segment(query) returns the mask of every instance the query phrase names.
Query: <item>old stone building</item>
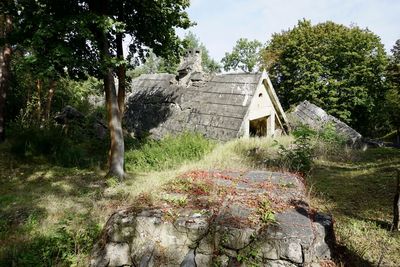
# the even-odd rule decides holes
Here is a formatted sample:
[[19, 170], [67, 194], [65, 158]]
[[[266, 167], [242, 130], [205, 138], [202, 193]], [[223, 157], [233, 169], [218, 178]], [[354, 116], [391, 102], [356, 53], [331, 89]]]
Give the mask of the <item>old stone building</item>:
[[128, 96], [127, 103], [127, 110], [125, 114], [125, 123], [128, 130], [136, 135], [141, 136], [150, 134], [155, 138], [160, 138], [168, 134], [176, 134], [186, 131], [199, 132], [209, 138], [224, 141], [238, 137], [261, 136], [275, 136], [287, 133], [288, 129], [287, 119], [266, 72], [253, 74], [232, 74], [210, 75], [203, 72], [201, 68], [201, 55], [199, 50], [189, 50], [181, 63], [177, 76], [170, 74], [145, 74], [133, 80], [131, 86], [131, 92]]
[[362, 141], [362, 135], [348, 125], [337, 118], [327, 113], [321, 108], [313, 104], [308, 101], [303, 101], [296, 106], [292, 112], [288, 113], [289, 120], [292, 128], [296, 128], [300, 125], [305, 125], [311, 128], [316, 130], [320, 130], [324, 128], [327, 124], [331, 124], [335, 129], [337, 134], [341, 136], [346, 140], [349, 145], [353, 146], [357, 146], [361, 145]]

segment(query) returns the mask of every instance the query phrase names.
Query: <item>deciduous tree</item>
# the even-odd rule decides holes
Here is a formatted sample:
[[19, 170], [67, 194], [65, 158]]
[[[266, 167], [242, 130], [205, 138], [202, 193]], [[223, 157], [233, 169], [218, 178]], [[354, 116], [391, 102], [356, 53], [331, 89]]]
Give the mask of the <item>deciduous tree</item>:
[[[11, 15], [7, 12], [0, 12], [0, 142], [3, 142], [5, 139], [5, 115], [6, 95], [9, 88], [10, 74], [10, 65], [12, 50], [11, 44], [8, 41], [8, 36], [12, 30], [12, 19]], [[5, 10], [5, 5], [9, 1], [4, 1], [0, 7]]]
[[[124, 177], [124, 143], [121, 123], [125, 91], [125, 60], [122, 49], [122, 42], [125, 36], [129, 35], [132, 39], [129, 49], [131, 58], [143, 58], [149, 47], [157, 54], [166, 58], [176, 56], [180, 50], [180, 41], [175, 32], [175, 27], [188, 28], [191, 24], [185, 11], [189, 4], [189, 0], [150, 0], [146, 1], [136, 0], [80, 0], [76, 1], [68, 0], [51, 1], [47, 0], [27, 0], [23, 1], [14, 1], [14, 5], [10, 9], [18, 20], [18, 25], [15, 38], [22, 37], [30, 42], [31, 49], [39, 58], [44, 57], [55, 63], [56, 68], [59, 72], [66, 71], [73, 77], [78, 78], [85, 74], [89, 74], [103, 80], [111, 141], [109, 156], [109, 176]], [[114, 78], [115, 73], [120, 79], [120, 87], [116, 89]], [[18, 41], [24, 43], [20, 38]]]
[[274, 34], [263, 53], [263, 63], [269, 72], [271, 79], [283, 105], [286, 109], [304, 100], [308, 100], [325, 109], [328, 113], [341, 119], [365, 134], [371, 134], [374, 126], [374, 115], [379, 112], [386, 90], [384, 77], [387, 60], [387, 56], [379, 37], [367, 29], [362, 29], [356, 26], [349, 27], [331, 22], [325, 22], [313, 26], [310, 21], [302, 20], [292, 29]]
[[398, 145], [400, 144], [400, 39], [396, 41], [394, 46], [391, 50], [392, 54], [390, 58], [390, 61], [388, 66], [387, 77], [389, 89], [386, 94], [386, 113], [389, 120], [392, 125], [396, 130], [397, 134], [396, 140]]
[[250, 73], [258, 70], [258, 66], [260, 62], [260, 51], [262, 47], [262, 43], [256, 40], [251, 41], [245, 38], [240, 38], [236, 43], [231, 53], [225, 53], [224, 57], [221, 61], [224, 66], [225, 71], [233, 70], [237, 70], [239, 69], [247, 73]]

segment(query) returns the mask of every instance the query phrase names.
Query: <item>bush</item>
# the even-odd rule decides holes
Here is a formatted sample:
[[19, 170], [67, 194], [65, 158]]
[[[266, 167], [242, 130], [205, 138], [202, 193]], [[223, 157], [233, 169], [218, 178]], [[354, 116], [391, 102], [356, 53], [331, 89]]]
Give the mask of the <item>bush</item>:
[[251, 138], [247, 140], [239, 140], [235, 143], [235, 147], [234, 151], [239, 155], [246, 158], [249, 163], [255, 168], [267, 168], [275, 170], [284, 170], [306, 174], [312, 169], [314, 159], [319, 158], [329, 158], [339, 156], [343, 157], [343, 151], [345, 148], [345, 139], [337, 134], [333, 125], [327, 124], [325, 127], [317, 131], [310, 128], [304, 125], [300, 125], [293, 131], [291, 136], [281, 137], [276, 139], [266, 138]]
[[279, 155], [278, 161], [280, 166], [285, 169], [292, 171], [301, 173], [306, 174], [311, 170], [313, 162], [313, 158], [314, 148], [311, 142], [311, 139], [314, 134], [313, 130], [307, 129], [302, 129], [301, 131], [294, 133], [295, 139], [294, 143], [287, 148], [280, 144], [279, 151]]
[[177, 166], [187, 161], [199, 159], [209, 152], [210, 152], [213, 147], [213, 143], [206, 139], [201, 134], [184, 133], [177, 136], [167, 136], [161, 140], [145, 139], [139, 143], [138, 141], [130, 144], [131, 148], [129, 150], [129, 140], [127, 140], [126, 165], [127, 170], [132, 171], [145, 171], [169, 169]]
[[10, 130], [10, 135], [11, 152], [20, 158], [29, 160], [36, 159], [41, 157], [52, 163], [65, 167], [85, 167], [102, 164], [106, 160], [108, 140], [100, 140], [95, 137], [94, 130], [92, 130], [93, 119], [90, 115], [88, 118], [78, 122], [72, 122], [68, 125], [68, 129], [63, 129], [62, 127], [51, 122], [45, 125], [39, 125], [34, 123], [30, 125], [19, 120], [11, 125]]
[[280, 146], [280, 155], [279, 162], [282, 167], [291, 171], [307, 174], [312, 168], [314, 159], [317, 158], [328, 158], [335, 157], [339, 155], [343, 155], [342, 151], [345, 149], [345, 139], [336, 132], [334, 125], [329, 123], [319, 130], [312, 129], [305, 125], [301, 125], [295, 129], [292, 133], [295, 138], [294, 143], [288, 147]]

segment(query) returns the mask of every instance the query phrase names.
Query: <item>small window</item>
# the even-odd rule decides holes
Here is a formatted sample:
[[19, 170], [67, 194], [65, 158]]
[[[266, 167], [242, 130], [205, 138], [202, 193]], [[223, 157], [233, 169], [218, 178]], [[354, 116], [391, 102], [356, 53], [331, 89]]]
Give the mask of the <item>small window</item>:
[[258, 96], [261, 97], [264, 95], [261, 93], [260, 92]]

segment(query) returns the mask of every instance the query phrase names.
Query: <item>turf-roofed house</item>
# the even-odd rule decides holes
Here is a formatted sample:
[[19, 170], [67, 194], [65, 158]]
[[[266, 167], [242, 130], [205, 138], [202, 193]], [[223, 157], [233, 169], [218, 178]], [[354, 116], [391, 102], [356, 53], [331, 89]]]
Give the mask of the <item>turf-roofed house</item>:
[[238, 73], [232, 74], [209, 75], [203, 72], [201, 65], [201, 55], [199, 49], [187, 50], [185, 57], [182, 60], [177, 75], [169, 74], [145, 74], [133, 80], [131, 84], [131, 91], [127, 98], [127, 109], [125, 113], [125, 123], [128, 131], [138, 136], [150, 135], [154, 138], [158, 139], [168, 134], [178, 134], [184, 132], [198, 132], [209, 138], [224, 141], [240, 137], [261, 136], [276, 136], [288, 133], [288, 123], [284, 112], [266, 72], [251, 74]]

